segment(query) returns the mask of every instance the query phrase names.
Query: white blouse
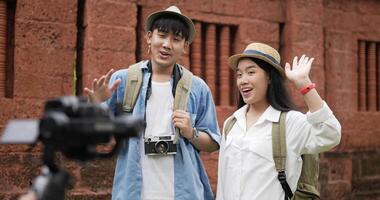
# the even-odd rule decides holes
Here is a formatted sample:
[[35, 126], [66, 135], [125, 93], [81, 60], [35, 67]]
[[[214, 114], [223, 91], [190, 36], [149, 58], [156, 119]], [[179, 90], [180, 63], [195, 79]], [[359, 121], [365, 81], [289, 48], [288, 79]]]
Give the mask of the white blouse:
[[[269, 105], [266, 110], [260, 117], [254, 125], [246, 129], [246, 114], [248, 106], [246, 105], [238, 110], [233, 114], [237, 121], [225, 139], [224, 132], [221, 142], [219, 156], [218, 171], [217, 200], [283, 200], [285, 195], [280, 183], [277, 178], [278, 173], [276, 171], [272, 153], [272, 122], [279, 122], [280, 112]], [[288, 183], [293, 192], [295, 191], [302, 167], [302, 162], [301, 155], [305, 153], [317, 153], [330, 150], [340, 142], [341, 134], [341, 126], [326, 103], [324, 103], [323, 107], [316, 112], [304, 114], [297, 111], [289, 111], [286, 117], [286, 136], [287, 150], [286, 173]]]

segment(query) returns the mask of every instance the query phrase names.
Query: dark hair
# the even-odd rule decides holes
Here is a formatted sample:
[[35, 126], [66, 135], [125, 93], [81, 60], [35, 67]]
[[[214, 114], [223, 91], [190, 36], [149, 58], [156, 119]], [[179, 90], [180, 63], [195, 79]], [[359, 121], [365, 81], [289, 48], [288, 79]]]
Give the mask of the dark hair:
[[159, 31], [167, 32], [171, 32], [175, 35], [179, 35], [187, 41], [189, 40], [190, 31], [189, 28], [185, 22], [179, 18], [173, 15], [168, 14], [160, 17], [155, 20], [149, 30], [153, 32], [156, 28]]
[[[267, 90], [267, 99], [269, 104], [276, 109], [282, 111], [288, 111], [293, 110], [296, 108], [295, 107], [289, 96], [289, 95], [284, 83], [284, 79], [278, 71], [272, 66], [266, 62], [259, 59], [251, 58], [250, 59], [254, 62], [268, 74], [270, 78], [270, 83]], [[239, 92], [238, 107], [239, 108], [245, 105], [245, 103], [240, 93]]]

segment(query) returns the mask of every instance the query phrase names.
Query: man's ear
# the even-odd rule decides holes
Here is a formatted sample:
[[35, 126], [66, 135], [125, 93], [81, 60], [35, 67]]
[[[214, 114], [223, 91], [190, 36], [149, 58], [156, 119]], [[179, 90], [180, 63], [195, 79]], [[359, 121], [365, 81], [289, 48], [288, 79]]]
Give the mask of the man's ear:
[[184, 45], [183, 54], [185, 54], [189, 51], [189, 47], [190, 45], [189, 41], [185, 41]]
[[147, 31], [145, 35], [146, 40], [148, 45], [152, 44], [151, 43], [152, 33], [152, 31]]

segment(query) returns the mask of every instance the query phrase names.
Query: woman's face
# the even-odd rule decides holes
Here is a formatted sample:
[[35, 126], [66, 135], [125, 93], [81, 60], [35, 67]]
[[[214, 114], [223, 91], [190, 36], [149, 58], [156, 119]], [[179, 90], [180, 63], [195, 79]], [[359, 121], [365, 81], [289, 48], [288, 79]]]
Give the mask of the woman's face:
[[242, 58], [238, 63], [236, 72], [237, 82], [237, 86], [243, 99], [246, 104], [250, 104], [265, 103], [267, 102], [267, 98], [266, 100], [268, 85], [270, 82], [268, 74], [261, 68], [250, 58]]

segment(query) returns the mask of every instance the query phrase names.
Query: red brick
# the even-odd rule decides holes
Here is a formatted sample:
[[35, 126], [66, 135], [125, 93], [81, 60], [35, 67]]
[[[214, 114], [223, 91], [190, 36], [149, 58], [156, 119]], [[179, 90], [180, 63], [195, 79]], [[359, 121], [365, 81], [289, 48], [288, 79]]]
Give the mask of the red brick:
[[100, 193], [95, 194], [83, 193], [69, 192], [67, 195], [67, 200], [98, 200], [111, 199], [111, 192], [110, 192], [103, 194], [98, 194]]
[[136, 41], [135, 30], [131, 28], [112, 27], [101, 25], [89, 25], [86, 30], [85, 49], [86, 51], [88, 48], [95, 49], [107, 50], [116, 51], [124, 51], [134, 53], [134, 49], [136, 48]]
[[216, 72], [217, 68], [216, 57], [216, 27], [215, 25], [208, 25], [206, 29], [205, 34], [206, 39], [205, 40], [206, 44], [204, 44], [205, 48], [205, 53], [204, 51], [205, 57], [205, 63], [204, 69], [205, 73], [205, 77], [203, 77], [206, 81], [215, 100], [217, 100], [216, 91]]
[[355, 12], [357, 8], [357, 4], [355, 0], [336, 0], [332, 1], [323, 1], [323, 5], [324, 9], [328, 8], [329, 9], [342, 11], [347, 12]]
[[324, 44], [325, 49], [330, 50], [343, 51], [347, 51], [353, 53], [357, 53], [357, 43], [358, 43], [356, 38], [352, 32], [330, 30], [325, 32], [325, 46]]
[[340, 181], [347, 181], [347, 182], [351, 181], [352, 177], [352, 168], [353, 170], [352, 163], [352, 159], [350, 158], [333, 158], [327, 160], [329, 167], [328, 165], [329, 171], [328, 180], [329, 182]]
[[[15, 54], [17, 59], [15, 59], [15, 69], [16, 73], [20, 72], [25, 73], [37, 74], [49, 76], [53, 77], [58, 76], [73, 76], [73, 64], [75, 61], [75, 51], [72, 49], [58, 49], [50, 47], [49, 48], [37, 47], [28, 46], [24, 48], [16, 47], [15, 50]], [[38, 67], [31, 67], [36, 66]]]
[[116, 70], [128, 67], [130, 65], [135, 63], [135, 55], [127, 52], [116, 52], [105, 50], [89, 50], [84, 53], [83, 70], [83, 85], [87, 87], [91, 85], [93, 78], [97, 78], [106, 73], [112, 68]]
[[314, 46], [323, 47], [323, 28], [320, 24], [300, 23], [286, 23], [284, 27], [284, 29], [283, 33], [285, 38], [283, 39], [287, 42], [291, 41], [291, 43], [299, 43], [307, 45]]
[[85, 25], [90, 24], [100, 24], [114, 26], [129, 27], [133, 28], [136, 27], [137, 21], [137, 5], [126, 1], [122, 1], [118, 2], [114, 1], [107, 1], [87, 0], [86, 3], [86, 15], [85, 19], [86, 19]]
[[[266, 42], [277, 49], [281, 47], [281, 55], [284, 62], [291, 61], [295, 55], [299, 56], [305, 53], [316, 58], [310, 76], [318, 85], [318, 90], [333, 110], [342, 125], [342, 140], [339, 146], [328, 153], [322, 154], [321, 187], [322, 199], [376, 199], [379, 195], [377, 158], [380, 144], [379, 129], [379, 112], [357, 112], [358, 96], [357, 68], [358, 62], [357, 40], [379, 41], [380, 28], [379, 2], [372, 0], [365, 1], [343, 0], [326, 1], [322, 0], [290, 0], [252, 1], [244, 0], [236, 2], [223, 0], [219, 1], [209, 1], [198, 0], [171, 2], [177, 5], [188, 16], [201, 22], [236, 26], [238, 32], [232, 43], [231, 53], [241, 52], [246, 45], [254, 41]], [[7, 99], [0, 97], [0, 129], [11, 118], [36, 117], [41, 115], [45, 99], [53, 97], [73, 93], [73, 71], [77, 39], [77, 1], [55, 1], [17, 0], [14, 66], [15, 71], [14, 96]], [[108, 71], [111, 67], [119, 69], [135, 62], [136, 56], [147, 58], [143, 27], [148, 14], [168, 7], [170, 2], [165, 1], [141, 0], [142, 1], [108, 0], [103, 1], [87, 0], [85, 6], [85, 23], [83, 61], [83, 83], [88, 86], [92, 79]], [[7, 185], [0, 189], [0, 199], [14, 199], [28, 187], [27, 183], [38, 173], [36, 159], [25, 159], [26, 152], [39, 157], [43, 146], [40, 142], [35, 149], [25, 145], [0, 145], [1, 156], [6, 164], [0, 166], [1, 178]], [[102, 161], [91, 163], [86, 168], [73, 161], [64, 160], [59, 162], [71, 171], [75, 180], [74, 189], [69, 192], [67, 199], [109, 199], [111, 191], [112, 166], [103, 167]], [[201, 154], [214, 191], [216, 182], [217, 153]], [[237, 109], [233, 105], [217, 106], [219, 127], [227, 117]], [[287, 84], [295, 101], [302, 111], [308, 110], [302, 97], [292, 84]], [[203, 56], [200, 43], [193, 43], [191, 63], [194, 64], [193, 58]], [[92, 179], [89, 173], [100, 170], [108, 178], [103, 180]], [[231, 100], [230, 104], [234, 105], [236, 88], [232, 87]], [[224, 71], [219, 78], [222, 82], [230, 78]], [[137, 20], [137, 10], [141, 6], [142, 22]], [[280, 23], [286, 23], [280, 40]], [[226, 90], [227, 86], [222, 84], [219, 89]], [[139, 41], [135, 41], [136, 34], [140, 34]], [[202, 38], [198, 27], [197, 37]], [[225, 52], [220, 59], [227, 59]], [[200, 71], [204, 67], [195, 65]], [[133, 30], [138, 25], [141, 30]], [[16, 155], [11, 159], [8, 154]], [[350, 166], [351, 161], [356, 165]]]
[[15, 118], [16, 117], [15, 108], [16, 106], [13, 100], [4, 98], [0, 98], [0, 106], [1, 110], [0, 115], [0, 123], [1, 125], [5, 125], [6, 121], [11, 118]]
[[[64, 77], [51, 77], [43, 76], [36, 74], [31, 74], [21, 73], [16, 75], [17, 79], [15, 81], [15, 90], [14, 97], [21, 98], [51, 98], [59, 96], [64, 95], [65, 90], [64, 89], [66, 84], [72, 84], [72, 81], [64, 79]], [[67, 83], [63, 81], [71, 81]], [[33, 87], [33, 90], [29, 89]]]
[[322, 186], [321, 195], [321, 199], [333, 200], [342, 199], [350, 199], [352, 188], [351, 190], [350, 183], [348, 182], [331, 182], [333, 183], [329, 183], [326, 185]]
[[76, 24], [66, 24], [46, 22], [26, 21], [20, 20], [16, 20], [15, 31], [15, 46], [20, 47], [30, 47], [53, 48], [75, 48], [76, 42]]
[[[379, 194], [380, 188], [380, 179], [378, 178], [361, 178], [363, 179], [355, 180], [353, 182], [352, 188], [353, 190], [357, 196], [369, 196], [374, 193], [377, 194], [375, 193]], [[361, 197], [360, 199], [362, 199]]]
[[279, 24], [265, 21], [257, 20], [247, 20], [243, 22], [242, 22], [241, 26], [239, 29], [239, 37], [241, 38], [248, 44], [252, 42], [256, 42], [269, 43], [269, 42], [278, 43], [279, 41]]
[[[204, 12], [211, 12], [213, 9], [214, 3], [212, 2], [214, 1], [193, 0], [195, 1], [184, 1], [183, 0], [184, 4], [181, 4], [180, 1], [175, 4], [176, 5], [182, 10], [186, 9], [187, 10], [192, 10]], [[182, 11], [186, 16], [187, 14], [187, 12], [183, 11]], [[164, 6], [164, 8], [168, 7], [169, 6]]]
[[360, 14], [368, 14], [379, 15], [380, 5], [378, 2], [379, 1], [371, 0], [373, 1], [369, 0], [371, 1], [367, 1], [364, 3], [359, 1], [354, 1], [355, 3], [356, 9], [357, 7], [357, 12]]
[[240, 11], [244, 10], [244, 6], [248, 6], [246, 5], [250, 2], [247, 0], [242, 0], [241, 2], [237, 3], [233, 1], [225, 0], [221, 0], [217, 1], [212, 1], [213, 5], [212, 6], [212, 12], [216, 14], [230, 15], [235, 16], [243, 16], [247, 13]]
[[7, 153], [9, 154], [2, 154], [1, 156], [2, 158], [0, 164], [0, 168], [2, 169], [2, 173], [0, 173], [0, 178], [2, 181], [2, 187], [0, 188], [0, 192], [19, 191], [29, 187], [29, 184], [34, 178], [38, 173], [39, 169], [41, 163], [39, 158], [34, 155], [21, 155], [13, 154]]
[[201, 157], [204, 165], [212, 187], [213, 192], [216, 194], [217, 181], [218, 163], [218, 152], [215, 152], [211, 153], [201, 153]]
[[380, 145], [380, 139], [378, 136], [378, 131], [380, 127], [379, 123], [375, 120], [380, 117], [379, 114], [375, 113], [360, 112], [356, 112], [356, 116], [355, 120], [350, 120], [348, 119], [340, 122], [345, 125], [350, 122], [354, 124], [354, 128], [350, 129], [343, 129], [345, 134], [342, 134], [342, 140], [341, 144], [344, 149], [348, 150], [376, 148]]
[[286, 15], [285, 17], [286, 10], [284, 9], [285, 7], [285, 2], [280, 0], [268, 1], [255, 0], [251, 0], [247, 2], [245, 2], [245, 1], [237, 3], [231, 0], [231, 4], [232, 2], [238, 6], [239, 10], [235, 10], [235, 12], [240, 13], [244, 13], [244, 16], [249, 16], [250, 18], [261, 19], [272, 22], [284, 22]]
[[17, 0], [17, 18], [26, 20], [45, 21], [53, 22], [70, 23], [76, 23], [77, 15], [77, 1], [67, 0], [62, 0], [58, 1], [54, 0], [46, 0], [42, 1], [38, 0]]
[[[16, 117], [19, 118], [25, 119], [26, 118], [36, 118], [34, 119], [41, 118], [45, 103], [49, 98], [47, 97], [45, 98], [44, 99], [42, 95], [40, 99], [26, 99], [24, 98], [16, 99], [15, 102], [16, 107], [15, 108]], [[53, 98], [55, 97], [50, 97]]]
[[323, 7], [322, 0], [310, 0], [306, 1], [300, 0], [291, 0], [286, 2], [286, 9], [287, 21], [291, 21], [304, 22], [320, 24], [322, 21], [323, 11]]
[[[87, 162], [83, 165], [82, 166], [80, 170], [80, 180], [79, 185], [82, 187], [89, 188], [91, 191], [96, 192], [99, 190], [105, 190], [112, 187], [114, 170], [115, 170], [115, 159], [100, 159], [102, 160], [97, 160], [89, 162]], [[96, 170], [96, 176], [94, 173]]]
[[326, 29], [339, 30], [352, 31], [356, 29], [358, 22], [360, 18], [356, 13], [350, 12], [344, 12], [330, 9], [326, 9], [324, 10], [323, 19], [324, 19], [323, 24], [324, 24]]
[[380, 30], [377, 26], [380, 22], [380, 15], [359, 14], [358, 14], [357, 22], [356, 25], [355, 30], [357, 33], [357, 37], [361, 39], [363, 38], [367, 40], [379, 41]]
[[235, 106], [218, 106], [216, 107], [217, 113], [218, 122], [220, 129], [220, 131], [222, 131], [223, 125], [225, 120], [230, 116], [237, 110], [237, 107]]

